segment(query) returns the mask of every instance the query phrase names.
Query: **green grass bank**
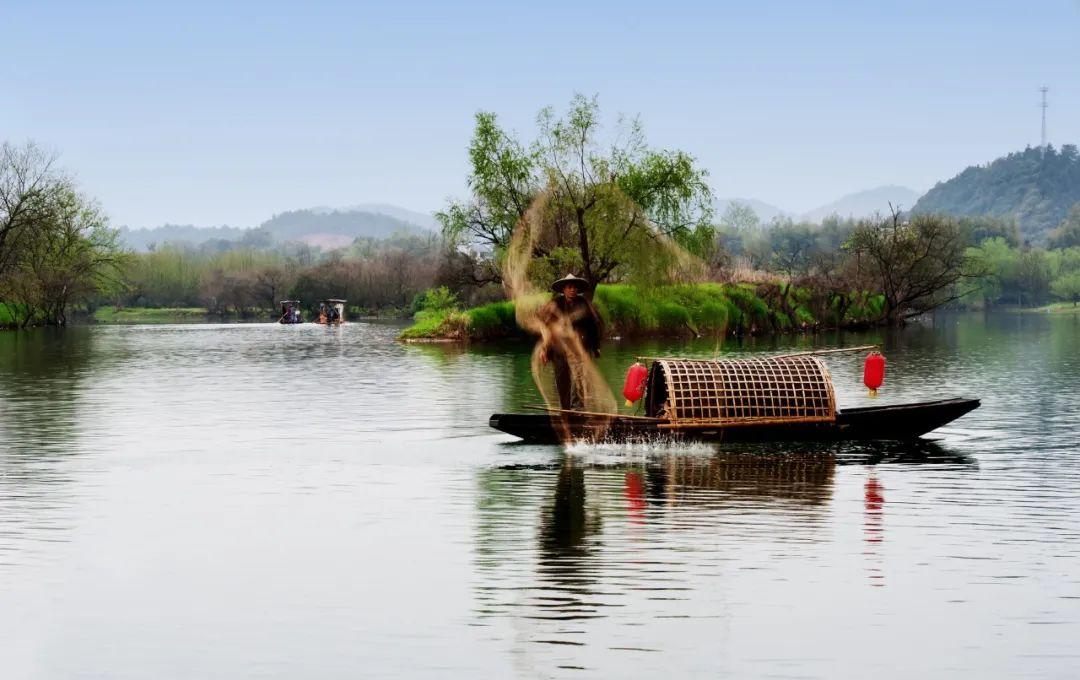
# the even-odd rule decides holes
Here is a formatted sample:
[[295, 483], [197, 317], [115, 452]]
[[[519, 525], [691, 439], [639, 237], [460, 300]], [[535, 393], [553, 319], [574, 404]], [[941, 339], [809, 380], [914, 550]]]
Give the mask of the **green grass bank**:
[[91, 317], [95, 323], [125, 325], [148, 324], [200, 323], [208, 321], [211, 316], [206, 308], [193, 307], [189, 308], [163, 308], [129, 307], [122, 308], [108, 307], [103, 307], [96, 310]]
[[1075, 314], [1080, 313], [1080, 305], [1072, 302], [1059, 302], [1035, 308], [1030, 308], [1024, 311], [1055, 314]]
[[[599, 285], [593, 301], [602, 317], [609, 337], [736, 335], [794, 332], [829, 327], [853, 327], [867, 324], [881, 314], [883, 296], [864, 293], [852, 293], [841, 296], [824, 294], [806, 288], [782, 287], [776, 284], [736, 284], [703, 283], [668, 286], [645, 291], [631, 285], [617, 284]], [[485, 341], [525, 335], [516, 323], [513, 302], [503, 301], [464, 310], [458, 308], [444, 295], [425, 295], [418, 302], [413, 324], [399, 336], [404, 341]]]

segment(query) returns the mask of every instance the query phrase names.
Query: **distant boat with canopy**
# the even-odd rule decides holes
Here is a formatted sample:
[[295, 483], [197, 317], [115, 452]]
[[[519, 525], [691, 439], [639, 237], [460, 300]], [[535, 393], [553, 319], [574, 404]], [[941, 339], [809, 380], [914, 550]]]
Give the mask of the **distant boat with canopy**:
[[281, 313], [277, 323], [284, 324], [298, 324], [303, 323], [301, 311], [301, 303], [297, 300], [283, 300], [280, 302], [281, 308]]
[[315, 323], [326, 325], [339, 325], [345, 323], [345, 303], [348, 301], [344, 299], [327, 299], [320, 301], [318, 316]]

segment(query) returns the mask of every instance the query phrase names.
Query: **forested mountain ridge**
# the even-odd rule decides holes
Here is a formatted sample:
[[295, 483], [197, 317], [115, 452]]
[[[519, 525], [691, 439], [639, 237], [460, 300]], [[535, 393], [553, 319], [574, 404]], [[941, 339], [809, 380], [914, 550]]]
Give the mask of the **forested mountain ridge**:
[[929, 190], [913, 207], [913, 213], [939, 213], [970, 216], [992, 216], [1016, 221], [1023, 238], [1035, 244], [1044, 244], [1050, 232], [1062, 223], [1072, 205], [1080, 203], [1080, 155], [1076, 146], [1069, 144], [1056, 151], [1052, 146], [1026, 149], [997, 159], [986, 165], [969, 167], [951, 179], [939, 183]]
[[[262, 223], [254, 230], [227, 226], [202, 228], [189, 225], [166, 224], [152, 229], [140, 229], [120, 228], [121, 240], [136, 250], [146, 250], [152, 245], [183, 242], [196, 245], [209, 241], [233, 241], [256, 240], [268, 237], [277, 242], [298, 241], [330, 248], [341, 247], [349, 244], [356, 238], [387, 238], [396, 234], [423, 234], [429, 231], [427, 226], [389, 214], [372, 210], [315, 208], [289, 211], [277, 214]], [[400, 213], [407, 214], [403, 208]]]

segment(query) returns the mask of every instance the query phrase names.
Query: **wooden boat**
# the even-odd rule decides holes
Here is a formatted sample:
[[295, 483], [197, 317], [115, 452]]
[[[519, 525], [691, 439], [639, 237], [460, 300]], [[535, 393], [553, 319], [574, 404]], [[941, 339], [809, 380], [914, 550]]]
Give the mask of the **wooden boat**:
[[817, 357], [794, 355], [762, 359], [712, 360], [658, 359], [650, 366], [646, 383], [645, 416], [636, 416], [553, 410], [548, 413], [526, 414], [492, 414], [489, 426], [533, 443], [554, 443], [577, 439], [618, 441], [666, 438], [708, 441], [796, 441], [901, 440], [917, 438], [960, 417], [981, 405], [978, 399], [956, 398], [915, 403], [836, 410], [832, 380], [825, 365]]
[[900, 440], [917, 438], [957, 419], [980, 405], [979, 399], [949, 399], [888, 406], [845, 409], [837, 412], [835, 422], [710, 428], [673, 430], [660, 428], [661, 421], [637, 417], [591, 415], [574, 413], [530, 414], [508, 413], [491, 415], [489, 422], [491, 427], [533, 443], [558, 443], [564, 439], [560, 433], [566, 430], [573, 439], [600, 440], [636, 440], [664, 436], [705, 441], [829, 441], [860, 440]]
[[303, 323], [300, 309], [301, 305], [300, 301], [294, 300], [284, 300], [280, 302], [281, 308], [281, 314], [278, 320], [279, 324], [298, 324]]
[[327, 299], [320, 301], [319, 310], [315, 323], [326, 325], [339, 325], [345, 323], [345, 299]]

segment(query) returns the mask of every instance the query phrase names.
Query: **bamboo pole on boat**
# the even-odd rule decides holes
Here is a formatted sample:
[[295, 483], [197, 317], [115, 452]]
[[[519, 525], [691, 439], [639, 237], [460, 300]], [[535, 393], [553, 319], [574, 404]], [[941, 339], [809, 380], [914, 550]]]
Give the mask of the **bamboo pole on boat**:
[[824, 354], [828, 354], [859, 351], [875, 349], [880, 346], [876, 344], [869, 345], [859, 346], [854, 347], [818, 350], [814, 350], [790, 354], [780, 355], [775, 355], [784, 357], [805, 356]]
[[[866, 345], [853, 347], [815, 350], [788, 354], [768, 355], [761, 358], [780, 358], [849, 352], [877, 349], [880, 346], [876, 344]], [[718, 359], [698, 359], [683, 357], [666, 357], [636, 356], [635, 359], [647, 361], [668, 360], [674, 360], [681, 361], [690, 360], [713, 361]], [[741, 358], [758, 358], [756, 357], [738, 357]]]
[[642, 416], [626, 415], [618, 413], [604, 413], [574, 410], [562, 409], [538, 405], [527, 404], [522, 407], [531, 410], [543, 411], [551, 413], [578, 415], [635, 420], [654, 422], [665, 422], [664, 419]]

